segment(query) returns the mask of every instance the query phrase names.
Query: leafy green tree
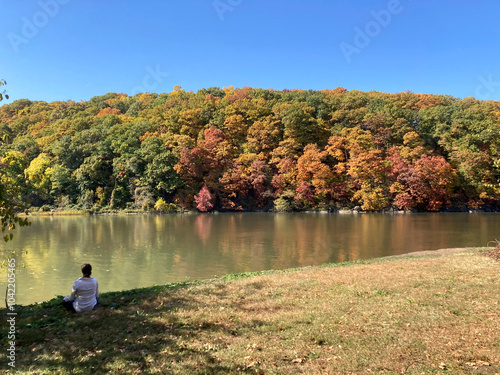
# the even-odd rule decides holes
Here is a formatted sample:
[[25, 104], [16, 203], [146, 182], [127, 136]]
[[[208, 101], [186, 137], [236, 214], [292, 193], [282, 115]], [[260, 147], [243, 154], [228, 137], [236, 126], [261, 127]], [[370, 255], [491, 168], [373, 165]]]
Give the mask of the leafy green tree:
[[51, 183], [50, 178], [50, 174], [51, 158], [46, 153], [42, 153], [31, 161], [30, 165], [26, 168], [25, 172], [25, 176], [29, 183], [31, 187], [31, 191], [38, 195], [43, 201], [47, 201], [50, 196]]
[[[4, 233], [3, 239], [6, 241], [12, 240], [13, 236], [12, 232], [5, 235], [6, 230], [10, 231], [15, 229], [18, 226], [22, 227], [24, 226], [31, 225], [27, 218], [20, 218], [17, 214], [20, 208], [15, 202], [15, 198], [19, 187], [13, 179], [9, 176], [8, 169], [14, 169], [14, 173], [18, 172], [18, 166], [14, 160], [20, 160], [19, 155], [11, 154], [5, 162], [3, 157], [0, 161], [0, 207], [1, 229], [2, 233]], [[6, 95], [5, 90], [0, 93], [0, 101], [2, 101], [4, 97], [8, 100], [8, 95]], [[0, 87], [6, 84], [5, 80], [0, 79]], [[2, 143], [8, 140], [4, 138], [0, 140]]]
[[50, 181], [50, 193], [53, 197], [57, 197], [64, 194], [72, 194], [72, 184], [70, 170], [63, 166], [59, 165], [55, 165], [52, 167], [47, 168], [46, 173], [49, 177]]
[[324, 142], [327, 134], [326, 130], [321, 126], [321, 122], [316, 119], [313, 114], [315, 109], [304, 104], [297, 104], [293, 103], [284, 110], [281, 115], [284, 128], [284, 136], [293, 139], [302, 147], [308, 144], [320, 143]]
[[25, 175], [24, 171], [29, 166], [29, 161], [27, 157], [22, 153], [18, 151], [11, 150], [6, 152], [2, 159], [4, 170], [5, 175], [10, 177], [11, 183], [15, 188], [13, 192], [13, 198], [15, 198], [16, 202], [21, 203], [22, 195], [26, 192]]
[[112, 166], [109, 160], [99, 156], [88, 156], [84, 161], [72, 174], [72, 178], [75, 180], [76, 186], [80, 193], [82, 193], [87, 190], [95, 191], [97, 187], [107, 186], [113, 182], [112, 177]]
[[175, 193], [177, 189], [182, 188], [183, 182], [174, 169], [175, 164], [179, 161], [172, 151], [168, 150], [158, 137], [149, 137], [142, 142], [139, 154], [145, 164], [145, 169], [141, 179], [143, 183], [153, 188], [156, 195], [165, 197]]
[[[20, 218], [16, 213], [22, 208], [14, 203], [13, 194], [16, 190], [16, 186], [13, 186], [10, 178], [6, 177], [3, 171], [3, 168], [0, 164], [0, 206], [1, 228], [2, 233], [4, 234], [3, 239], [6, 241], [11, 240], [13, 236], [12, 232], [7, 234], [6, 231], [10, 231], [15, 229], [17, 225], [21, 227], [28, 225], [31, 225], [27, 218]], [[26, 215], [27, 211], [25, 211]]]
[[287, 212], [292, 211], [292, 206], [290, 202], [284, 195], [280, 195], [279, 197], [274, 200], [274, 210], [277, 212]]

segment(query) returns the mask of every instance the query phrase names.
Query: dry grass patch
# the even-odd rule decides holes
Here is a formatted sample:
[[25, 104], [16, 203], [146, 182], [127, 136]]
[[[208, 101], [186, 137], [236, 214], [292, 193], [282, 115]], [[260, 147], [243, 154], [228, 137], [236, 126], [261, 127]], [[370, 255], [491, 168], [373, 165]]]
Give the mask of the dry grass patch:
[[[255, 374], [345, 374], [349, 373], [426, 374], [500, 374], [500, 319], [498, 262], [471, 252], [423, 258], [401, 258], [340, 267], [316, 267], [290, 272], [261, 275], [231, 280], [214, 280], [204, 283], [152, 292], [145, 291], [129, 295], [111, 295], [100, 310], [89, 315], [69, 316], [56, 305], [27, 313], [19, 321], [20, 343], [17, 366], [21, 373], [83, 373], [137, 373], [210, 374], [244, 373]], [[34, 326], [35, 318], [48, 319], [36, 314], [57, 316], [57, 322]], [[118, 301], [123, 305], [111, 308]]]

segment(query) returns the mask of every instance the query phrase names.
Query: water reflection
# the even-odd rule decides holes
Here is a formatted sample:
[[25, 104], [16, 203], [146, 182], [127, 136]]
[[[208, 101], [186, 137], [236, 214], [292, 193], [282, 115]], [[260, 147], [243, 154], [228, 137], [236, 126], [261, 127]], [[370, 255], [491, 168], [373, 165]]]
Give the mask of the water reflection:
[[[500, 214], [406, 214], [400, 215], [366, 214], [362, 215], [237, 213], [233, 214], [213, 214], [65, 217], [32, 217], [32, 226], [19, 230], [13, 242], [3, 245], [8, 250], [16, 250], [18, 303], [24, 304], [49, 299], [56, 295], [67, 295], [74, 280], [80, 276], [79, 266], [86, 262], [91, 263], [102, 291], [120, 290], [187, 279], [203, 279], [229, 273], [294, 267], [377, 257], [415, 251], [450, 247], [483, 246], [498, 236]], [[6, 273], [4, 268], [0, 286], [5, 287]]]

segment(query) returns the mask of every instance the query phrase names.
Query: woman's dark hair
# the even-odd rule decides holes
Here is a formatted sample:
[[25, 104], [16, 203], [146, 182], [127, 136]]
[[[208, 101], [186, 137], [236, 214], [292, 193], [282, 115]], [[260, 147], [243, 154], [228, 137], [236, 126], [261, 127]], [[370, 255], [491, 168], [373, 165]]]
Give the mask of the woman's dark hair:
[[81, 270], [83, 275], [86, 276], [90, 276], [92, 271], [92, 266], [90, 264], [86, 263], [82, 265]]

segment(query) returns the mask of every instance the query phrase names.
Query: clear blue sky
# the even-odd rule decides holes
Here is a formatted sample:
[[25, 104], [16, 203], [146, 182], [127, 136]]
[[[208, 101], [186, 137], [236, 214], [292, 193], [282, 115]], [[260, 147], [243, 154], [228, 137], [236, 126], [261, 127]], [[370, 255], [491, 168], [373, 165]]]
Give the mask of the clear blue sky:
[[0, 77], [8, 81], [6, 88], [12, 100], [23, 98], [35, 100], [84, 100], [110, 92], [135, 93], [139, 91], [170, 92], [176, 84], [193, 91], [214, 86], [255, 87], [281, 89], [319, 89], [340, 87], [367, 91], [432, 93], [500, 100], [500, 2], [493, 0], [371, 0], [184, 0], [180, 1], [82, 0], [37, 0], [5, 1], [0, 2]]

